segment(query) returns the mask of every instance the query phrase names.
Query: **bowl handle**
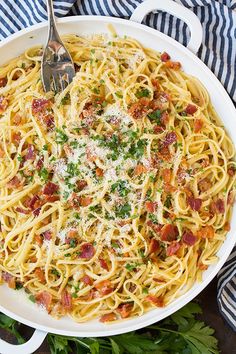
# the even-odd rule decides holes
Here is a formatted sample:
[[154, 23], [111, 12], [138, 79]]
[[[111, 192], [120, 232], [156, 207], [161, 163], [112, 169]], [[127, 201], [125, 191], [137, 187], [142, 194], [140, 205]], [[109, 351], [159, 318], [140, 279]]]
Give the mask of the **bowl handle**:
[[152, 11], [157, 10], [161, 10], [173, 15], [182, 20], [187, 24], [190, 30], [191, 37], [187, 46], [192, 52], [196, 54], [200, 47], [202, 40], [203, 30], [200, 21], [196, 15], [191, 11], [185, 7], [171, 0], [147, 0], [138, 5], [134, 11], [129, 20], [136, 22], [141, 23], [143, 19], [146, 15]]
[[10, 353], [19, 354], [30, 354], [36, 351], [40, 346], [43, 342], [47, 334], [47, 332], [41, 331], [37, 329], [36, 329], [33, 334], [31, 338], [25, 343], [24, 344], [14, 345], [4, 341], [5, 340], [0, 339], [0, 350], [1, 354], [12, 354]]

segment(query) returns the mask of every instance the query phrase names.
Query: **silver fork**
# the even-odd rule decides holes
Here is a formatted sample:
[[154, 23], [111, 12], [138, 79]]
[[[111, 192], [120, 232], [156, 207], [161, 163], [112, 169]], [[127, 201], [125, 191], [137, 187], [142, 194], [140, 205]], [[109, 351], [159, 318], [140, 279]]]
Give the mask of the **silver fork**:
[[43, 53], [41, 68], [42, 81], [45, 92], [52, 90], [56, 92], [60, 92], [66, 88], [66, 87], [72, 80], [75, 75], [75, 71], [73, 62], [71, 57], [60, 38], [56, 28], [56, 26], [53, 8], [53, 0], [47, 0], [47, 6], [49, 26], [48, 41]]

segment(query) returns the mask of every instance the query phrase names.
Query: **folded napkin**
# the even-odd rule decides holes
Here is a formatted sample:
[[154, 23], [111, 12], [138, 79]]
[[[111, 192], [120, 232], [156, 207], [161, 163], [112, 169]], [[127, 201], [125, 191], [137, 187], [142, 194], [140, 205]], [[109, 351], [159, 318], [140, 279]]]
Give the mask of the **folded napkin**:
[[[236, 103], [236, 0], [177, 0], [175, 1], [189, 8], [199, 17], [203, 27], [203, 41], [198, 53], [199, 58], [207, 65], [218, 78], [226, 89], [234, 102]], [[42, 21], [47, 20], [46, 4], [46, 0], [39, 0], [35, 1], [27, 0], [0, 0], [0, 40], [21, 29]], [[96, 15], [111, 16], [129, 18], [133, 11], [143, 0], [54, 0], [54, 8], [56, 16], [61, 17], [68, 15]], [[222, 314], [232, 328], [236, 331], [236, 246], [233, 252], [218, 275], [219, 277], [217, 298], [220, 310]], [[185, 46], [188, 43], [189, 33], [187, 26], [181, 21], [168, 14], [159, 12], [160, 13], [151, 13], [145, 18], [144, 23], [174, 38]]]

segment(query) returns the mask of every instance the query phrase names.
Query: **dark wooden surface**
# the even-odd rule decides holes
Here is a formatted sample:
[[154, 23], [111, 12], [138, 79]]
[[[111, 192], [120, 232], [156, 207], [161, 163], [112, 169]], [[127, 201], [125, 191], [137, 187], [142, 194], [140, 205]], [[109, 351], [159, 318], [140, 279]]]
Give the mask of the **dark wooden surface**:
[[[197, 298], [203, 310], [202, 319], [210, 326], [215, 329], [215, 335], [219, 341], [219, 348], [221, 354], [236, 354], [236, 335], [233, 331], [221, 316], [218, 309], [217, 305], [216, 296], [216, 279], [210, 283], [210, 284]], [[46, 340], [41, 347], [34, 353], [38, 354], [50, 354]], [[22, 325], [20, 329], [21, 333], [27, 338], [31, 335], [32, 329]], [[1, 338], [7, 338], [10, 342], [10, 336], [0, 329], [0, 334]], [[12, 352], [8, 354], [13, 354]]]

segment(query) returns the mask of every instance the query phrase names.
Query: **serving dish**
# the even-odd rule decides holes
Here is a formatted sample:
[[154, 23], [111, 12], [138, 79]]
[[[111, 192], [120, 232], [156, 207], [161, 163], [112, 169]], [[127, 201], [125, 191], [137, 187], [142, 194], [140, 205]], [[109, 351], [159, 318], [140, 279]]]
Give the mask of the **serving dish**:
[[[236, 144], [236, 112], [234, 106], [223, 87], [211, 72], [195, 55], [200, 46], [202, 38], [202, 29], [199, 21], [193, 13], [185, 8], [171, 1], [160, 2], [155, 0], [147, 0], [137, 7], [129, 21], [115, 18], [96, 16], [79, 16], [65, 18], [58, 21], [58, 29], [60, 34], [73, 33], [83, 35], [89, 35], [95, 33], [108, 33], [108, 24], [112, 24], [119, 36], [125, 35], [135, 38], [143, 45], [159, 51], [167, 51], [173, 59], [181, 62], [185, 72], [197, 77], [203, 83], [210, 94], [213, 105], [231, 136], [232, 141]], [[195, 284], [188, 292], [164, 308], [153, 310], [139, 317], [108, 325], [95, 321], [78, 324], [67, 318], [62, 318], [59, 322], [27, 301], [24, 295], [18, 292], [13, 292], [5, 286], [1, 286], [0, 297], [0, 311], [19, 321], [36, 329], [31, 339], [23, 345], [15, 346], [0, 340], [0, 347], [1, 353], [31, 353], [39, 347], [48, 332], [71, 336], [85, 337], [113, 335], [123, 333], [147, 326], [168, 316], [176, 311], [190, 301], [207, 286], [225, 262], [235, 243], [235, 236], [233, 231], [236, 227], [235, 208], [234, 209], [230, 231], [227, 238], [218, 253], [219, 261], [204, 273], [202, 283]], [[152, 10], [161, 10], [166, 11], [182, 19], [188, 24], [191, 34], [191, 38], [187, 48], [165, 35], [141, 24], [143, 18]], [[20, 54], [25, 49], [42, 43], [47, 36], [47, 23], [41, 23], [30, 28], [23, 30], [3, 41], [0, 45], [1, 53], [5, 53], [0, 60], [1, 65]]]

